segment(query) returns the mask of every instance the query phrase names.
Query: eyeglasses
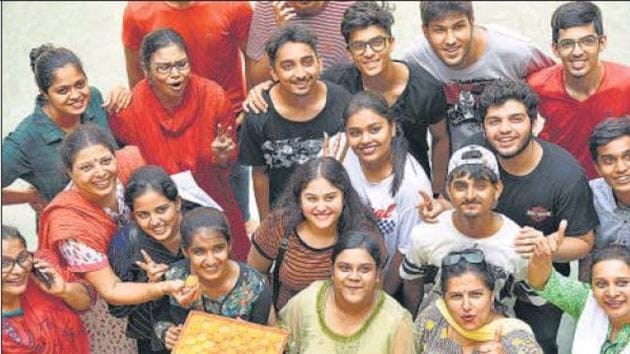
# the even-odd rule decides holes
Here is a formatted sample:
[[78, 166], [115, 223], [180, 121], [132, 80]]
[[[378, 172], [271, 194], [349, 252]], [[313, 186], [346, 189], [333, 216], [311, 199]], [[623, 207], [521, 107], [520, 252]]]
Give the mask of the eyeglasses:
[[566, 53], [572, 52], [575, 48], [576, 43], [579, 44], [581, 49], [594, 48], [599, 42], [601, 36], [591, 35], [587, 35], [576, 40], [572, 39], [563, 39], [557, 42], [556, 46], [561, 52]]
[[369, 45], [371, 49], [375, 52], [380, 52], [386, 48], [388, 40], [390, 39], [390, 37], [382, 36], [372, 37], [369, 41], [354, 41], [349, 43], [348, 47], [351, 52], [356, 55], [363, 55], [368, 45]]
[[483, 251], [479, 249], [473, 249], [460, 252], [456, 252], [448, 255], [442, 259], [442, 266], [452, 266], [460, 262], [462, 259], [469, 263], [474, 264], [479, 264], [483, 263], [485, 259]]
[[182, 73], [181, 72], [189, 69], [190, 64], [188, 60], [189, 59], [183, 59], [172, 63], [160, 63], [155, 65], [155, 68], [158, 73], [163, 74], [167, 74], [171, 72], [174, 67], [178, 72]]
[[23, 269], [29, 269], [33, 262], [33, 254], [27, 251], [24, 251], [18, 255], [16, 259], [7, 258], [2, 256], [1, 263], [1, 270], [3, 274], [7, 274], [11, 272], [14, 268], [15, 264], [19, 264]]

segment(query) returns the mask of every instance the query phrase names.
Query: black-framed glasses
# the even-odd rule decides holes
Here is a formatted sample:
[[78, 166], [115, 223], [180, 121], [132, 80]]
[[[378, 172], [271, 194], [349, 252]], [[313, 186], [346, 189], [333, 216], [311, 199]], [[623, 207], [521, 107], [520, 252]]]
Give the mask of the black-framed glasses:
[[463, 260], [469, 263], [474, 264], [479, 264], [483, 263], [485, 259], [483, 251], [479, 249], [471, 249], [460, 252], [455, 252], [450, 254], [446, 256], [442, 259], [442, 266], [452, 266], [458, 263]]
[[349, 43], [348, 47], [351, 52], [356, 55], [363, 55], [368, 45], [369, 45], [371, 49], [375, 52], [380, 52], [386, 48], [388, 41], [391, 37], [383, 36], [374, 37], [367, 41], [354, 41]]
[[27, 251], [23, 251], [14, 259], [6, 257], [1, 257], [1, 269], [2, 273], [7, 274], [11, 272], [15, 268], [15, 264], [19, 264], [23, 269], [29, 269], [33, 262], [33, 254]]
[[167, 74], [171, 72], [174, 67], [178, 72], [181, 72], [189, 69], [190, 65], [189, 60], [187, 59], [183, 59], [178, 61], [170, 63], [161, 63], [155, 64], [155, 68], [158, 73], [163, 74]]
[[601, 36], [593, 35], [587, 35], [576, 40], [572, 39], [565, 39], [559, 40], [556, 44], [557, 48], [561, 51], [566, 53], [571, 52], [575, 49], [575, 45], [578, 44], [581, 49], [594, 48], [599, 43]]

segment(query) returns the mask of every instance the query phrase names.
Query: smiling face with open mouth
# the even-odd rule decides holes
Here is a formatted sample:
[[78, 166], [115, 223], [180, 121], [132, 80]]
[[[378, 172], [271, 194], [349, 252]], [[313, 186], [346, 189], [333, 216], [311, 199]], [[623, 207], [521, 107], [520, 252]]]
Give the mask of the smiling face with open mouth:
[[[565, 75], [569, 75], [576, 79], [588, 76], [595, 69], [602, 65], [599, 60], [599, 54], [605, 49], [606, 43], [606, 35], [599, 36], [596, 32], [594, 24], [591, 23], [587, 25], [577, 26], [559, 30], [559, 34], [558, 41], [552, 47], [554, 54], [562, 61]], [[567, 45], [561, 45], [566, 42], [573, 43], [573, 46]]]
[[69, 116], [79, 116], [85, 112], [89, 103], [90, 93], [89, 88], [85, 74], [75, 64], [67, 64], [54, 71], [52, 83], [45, 94], [46, 102], [44, 109], [52, 118], [57, 118]]
[[595, 164], [597, 170], [607, 183], [611, 186], [617, 197], [630, 194], [630, 136], [624, 135], [596, 148], [598, 155]]
[[187, 257], [190, 261], [191, 273], [195, 274], [199, 277], [201, 282], [206, 282], [215, 284], [225, 279], [230, 273], [229, 259], [230, 247], [226, 237], [218, 231], [206, 228], [201, 228], [196, 230], [192, 236], [190, 245], [184, 250]]
[[152, 189], [148, 189], [141, 195], [136, 197], [133, 201], [133, 212], [134, 218], [142, 230], [158, 242], [166, 242], [175, 239], [179, 234], [181, 215], [181, 202], [179, 199], [172, 201], [158, 192]]
[[498, 155], [506, 160], [517, 156], [532, 142], [532, 121], [528, 115], [527, 107], [521, 102], [514, 99], [509, 99], [503, 103], [488, 107], [483, 123], [484, 132], [487, 140]]
[[77, 152], [68, 171], [74, 186], [85, 198], [98, 204], [115, 192], [117, 173], [118, 172], [116, 159], [112, 151], [107, 147], [101, 144], [96, 144], [85, 147]]
[[596, 263], [592, 268], [592, 279], [591, 283], [594, 297], [597, 302], [602, 308], [608, 316], [611, 322], [622, 322], [627, 323], [630, 318], [630, 266], [622, 260], [614, 259], [607, 259]]
[[329, 230], [335, 234], [337, 225], [343, 209], [343, 192], [332, 184], [326, 179], [322, 177], [317, 177], [309, 182], [301, 192], [300, 201], [304, 217], [311, 227], [321, 230]]
[[[32, 269], [32, 256], [26, 249], [22, 241], [16, 238], [2, 239], [2, 297], [7, 298], [21, 295], [25, 292], [27, 285], [28, 278]], [[13, 266], [8, 266], [11, 262]]]
[[464, 68], [470, 65], [472, 61], [470, 55], [473, 42], [473, 38], [474, 24], [472, 19], [468, 18], [466, 14], [452, 13], [442, 18], [432, 20], [423, 26], [423, 30], [425, 37], [431, 46], [434, 52], [444, 64], [455, 69]]
[[185, 90], [191, 74], [191, 68], [187, 54], [183, 49], [176, 45], [172, 44], [161, 48], [155, 51], [151, 58], [149, 67], [148, 77], [158, 97], [162, 97], [172, 102], [179, 102], [184, 95]]

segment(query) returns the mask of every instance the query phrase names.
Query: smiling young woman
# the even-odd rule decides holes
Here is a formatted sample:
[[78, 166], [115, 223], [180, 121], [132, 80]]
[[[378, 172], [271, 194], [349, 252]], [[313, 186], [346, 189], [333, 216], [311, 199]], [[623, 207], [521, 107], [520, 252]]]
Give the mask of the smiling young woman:
[[229, 176], [230, 168], [237, 156], [235, 117], [230, 101], [222, 88], [214, 82], [193, 73], [186, 44], [181, 36], [171, 29], [160, 29], [147, 34], [142, 42], [140, 56], [145, 76], [133, 89], [134, 100], [128, 108], [113, 116], [110, 122], [115, 136], [120, 142], [137, 146], [150, 164], [162, 166], [169, 175], [190, 170], [200, 187], [222, 207], [228, 218], [233, 234], [233, 255], [236, 260], [245, 260], [249, 250], [250, 243], [245, 231], [244, 222], [230, 184]]
[[[169, 304], [159, 307], [154, 326], [155, 331], [168, 349], [172, 349], [177, 341], [183, 324], [190, 310], [196, 310], [256, 323], [273, 325], [275, 321], [275, 314], [273, 310], [271, 291], [262, 275], [247, 264], [235, 261], [230, 258], [231, 244], [231, 233], [225, 214], [213, 208], [199, 207], [186, 213], [181, 224], [181, 247], [186, 258], [171, 265], [165, 275], [165, 279], [186, 279], [194, 276], [197, 280], [185, 289], [186, 295], [182, 298], [172, 298]], [[183, 300], [188, 306], [184, 307], [180, 304]]]
[[415, 353], [412, 321], [409, 313], [393, 299], [380, 289], [382, 264], [385, 254], [381, 253], [381, 247], [372, 235], [362, 232], [351, 231], [342, 235], [334, 247], [332, 254], [332, 269], [331, 280], [316, 281], [289, 301], [279, 314], [281, 326], [289, 330], [290, 336], [288, 353], [375, 353], [402, 354]]
[[325, 279], [330, 276], [332, 251], [341, 234], [349, 230], [371, 230], [378, 234], [377, 227], [371, 212], [360, 200], [358, 195], [352, 187], [347, 173], [341, 164], [332, 158], [325, 157], [311, 160], [297, 167], [275, 210], [265, 218], [252, 238], [253, 247], [248, 258], [248, 263], [261, 272], [266, 274], [275, 260], [276, 264], [273, 276], [273, 288], [276, 308], [280, 309], [293, 296], [314, 281]]
[[362, 90], [353, 97], [344, 113], [346, 139], [353, 152], [347, 155], [344, 166], [348, 171], [353, 186], [364, 202], [371, 207], [386, 242], [388, 253], [384, 289], [390, 294], [395, 294], [400, 288], [402, 284], [398, 271], [402, 258], [407, 249], [412, 228], [421, 221], [416, 209], [419, 199], [418, 191], [432, 195], [431, 182], [418, 162], [407, 151], [408, 143], [398, 128], [397, 120], [384, 97], [377, 93]]
[[[143, 166], [134, 172], [125, 188], [125, 204], [129, 207], [134, 221], [118, 232], [109, 245], [108, 257], [113, 270], [121, 280], [132, 282], [157, 282], [162, 280], [168, 266], [184, 258], [181, 248], [181, 239], [180, 226], [182, 218], [182, 201], [179, 196], [176, 184], [162, 168], [157, 166]], [[153, 330], [156, 320], [156, 308], [168, 305], [168, 299], [164, 298], [139, 305], [127, 306], [110, 306], [110, 313], [117, 317], [128, 317], [127, 335], [137, 340], [139, 352], [150, 354], [169, 353], [156, 336]]]
[[[51, 199], [63, 189], [69, 181], [69, 177], [65, 172], [58, 150], [63, 138], [82, 124], [90, 123], [98, 125], [109, 135], [108, 112], [116, 111], [126, 106], [131, 98], [129, 91], [121, 87], [116, 88], [104, 101], [98, 89], [88, 86], [88, 79], [80, 60], [73, 52], [65, 48], [45, 44], [31, 50], [30, 57], [31, 65], [39, 91], [34, 112], [24, 119], [17, 128], [4, 139], [2, 145], [2, 205], [28, 203], [39, 213]], [[9, 186], [19, 177], [32, 185], [24, 189]]]

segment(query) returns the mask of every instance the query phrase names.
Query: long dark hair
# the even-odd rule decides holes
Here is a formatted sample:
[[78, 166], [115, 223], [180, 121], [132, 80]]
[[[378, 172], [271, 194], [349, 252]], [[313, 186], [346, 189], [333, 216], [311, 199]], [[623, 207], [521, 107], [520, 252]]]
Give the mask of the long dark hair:
[[103, 128], [91, 123], [87, 124], [82, 124], [74, 131], [65, 137], [60, 147], [60, 152], [64, 166], [68, 171], [71, 170], [76, 156], [82, 149], [95, 145], [101, 145], [108, 149], [113, 155], [116, 148], [116, 144]]
[[[354, 95], [347, 107], [343, 115], [345, 124], [351, 116], [364, 109], [371, 111], [387, 120], [389, 124], [396, 124], [396, 119], [386, 100], [380, 94], [367, 91], [361, 91]], [[393, 168], [393, 178], [390, 193], [393, 198], [398, 191], [402, 183], [407, 158], [408, 146], [408, 141], [404, 138], [400, 125], [397, 125], [396, 134], [391, 142], [391, 157]]]
[[297, 167], [291, 176], [289, 182], [275, 207], [280, 210], [281, 215], [286, 222], [285, 233], [287, 235], [294, 231], [300, 223], [305, 221], [301, 206], [301, 193], [312, 180], [321, 177], [325, 179], [342, 192], [344, 206], [337, 225], [338, 235], [342, 235], [351, 230], [364, 230], [378, 232], [376, 220], [369, 208], [362, 203], [359, 196], [352, 186], [348, 174], [339, 161], [329, 157], [320, 157], [309, 161]]
[[142, 196], [149, 190], [154, 191], [163, 196], [170, 201], [173, 202], [177, 201], [178, 195], [178, 191], [175, 183], [162, 167], [153, 165], [148, 165], [139, 168], [133, 172], [125, 188], [124, 199], [126, 205], [133, 211], [133, 203], [135, 199]]

